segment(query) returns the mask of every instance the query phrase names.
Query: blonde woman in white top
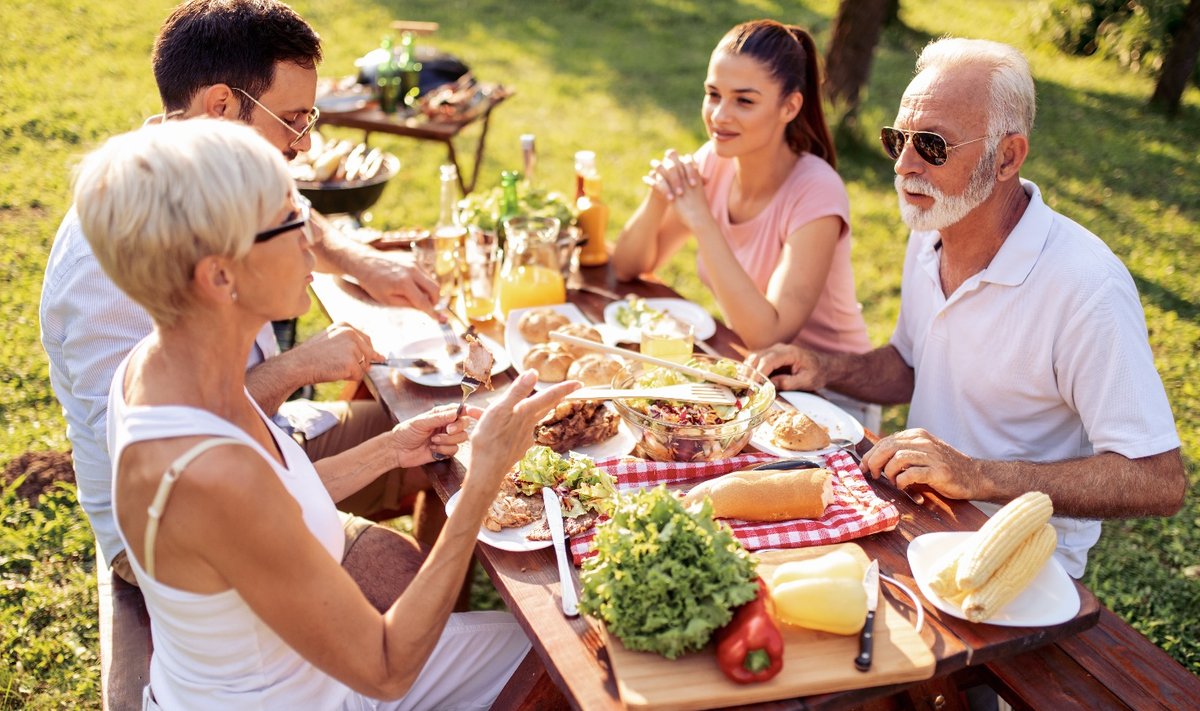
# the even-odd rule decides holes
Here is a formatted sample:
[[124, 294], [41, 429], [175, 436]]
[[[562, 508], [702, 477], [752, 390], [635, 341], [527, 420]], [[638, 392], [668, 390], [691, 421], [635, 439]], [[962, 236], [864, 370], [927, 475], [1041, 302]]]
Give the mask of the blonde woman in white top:
[[[198, 119], [145, 128], [114, 138], [84, 161], [77, 179], [75, 200], [92, 248], [108, 275], [152, 315], [155, 331], [131, 353], [113, 382], [110, 426], [116, 517], [150, 611], [155, 647], [146, 706], [168, 708], [487, 708], [530, 646], [513, 620], [503, 613], [450, 614], [483, 517], [504, 473], [530, 445], [534, 423], [574, 386], [564, 385], [531, 395], [533, 379], [522, 377], [485, 413], [469, 407], [465, 415], [479, 418], [461, 501], [413, 582], [385, 614], [377, 613], [339, 564], [342, 548], [337, 512], [304, 454], [260, 412], [244, 388], [245, 358], [263, 321], [293, 317], [308, 310], [312, 260], [304, 213], [291, 199], [293, 188], [281, 155], [251, 129], [229, 122]], [[399, 424], [402, 466], [419, 465], [455, 451], [466, 435], [451, 406]]]

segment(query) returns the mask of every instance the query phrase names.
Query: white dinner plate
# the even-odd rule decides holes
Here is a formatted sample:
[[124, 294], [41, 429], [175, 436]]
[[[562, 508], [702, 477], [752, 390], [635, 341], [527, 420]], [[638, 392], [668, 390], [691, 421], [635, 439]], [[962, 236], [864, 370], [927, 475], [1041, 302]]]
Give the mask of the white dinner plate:
[[[563, 315], [572, 323], [581, 323], [589, 325], [593, 325], [590, 321], [576, 305], [568, 303], [554, 305], [514, 309], [510, 312], [505, 325], [505, 347], [513, 365], [518, 372], [522, 372], [526, 369], [521, 365], [533, 345], [522, 336], [517, 325], [521, 317], [525, 312], [533, 310], [548, 309], [555, 311]], [[535, 389], [541, 390], [554, 384], [539, 380], [535, 385]]]
[[592, 444], [572, 448], [572, 452], [587, 456], [594, 460], [600, 460], [612, 457], [617, 457], [630, 454], [638, 440], [622, 417], [619, 422], [616, 434], [606, 440]]
[[[815, 422], [828, 430], [830, 437], [836, 439], [847, 439], [857, 444], [866, 435], [863, 426], [847, 412], [831, 402], [811, 393], [791, 391], [777, 393], [798, 411], [807, 415]], [[820, 450], [810, 451], [792, 450], [781, 447], [772, 442], [772, 424], [765, 420], [753, 433], [751, 443], [759, 450], [782, 457], [786, 457], [827, 454], [837, 451], [838, 447], [831, 446]], [[775, 408], [783, 409], [776, 403]]]
[[[526, 536], [539, 524], [535, 522], [519, 528], [504, 528], [499, 532], [494, 532], [482, 526], [479, 528], [478, 540], [499, 549], [516, 552], [533, 551], [552, 546], [551, 540], [539, 541], [531, 541]], [[447, 516], [451, 515], [456, 507], [461, 494], [461, 490], [450, 496], [445, 505]]]
[[[648, 307], [665, 312], [676, 318], [693, 326], [695, 340], [706, 340], [716, 333], [716, 324], [711, 315], [702, 306], [680, 298], [648, 298], [644, 300]], [[641, 343], [641, 333], [639, 328], [626, 328], [617, 321], [617, 311], [628, 301], [612, 301], [605, 307], [604, 314], [605, 323], [621, 342]]]
[[[412, 367], [396, 368], [401, 374], [414, 383], [434, 387], [458, 386], [462, 379], [462, 373], [454, 366], [458, 359], [451, 359], [446, 350], [446, 342], [441, 336], [424, 338], [406, 345], [389, 354], [389, 358], [424, 358], [438, 365], [438, 370], [431, 372], [423, 372], [420, 368]], [[496, 375], [508, 368], [510, 364], [509, 356], [497, 342], [488, 337], [480, 335], [481, 342], [493, 356], [494, 362], [491, 374]], [[465, 351], [467, 344], [460, 337], [459, 342]]]
[[[1080, 598], [1073, 582], [1057, 559], [1051, 557], [1028, 587], [985, 623], [1003, 626], [1038, 627], [1060, 624], [1073, 618], [1080, 610]], [[937, 609], [960, 619], [966, 619], [961, 607], [940, 597], [928, 585], [942, 556], [966, 541], [973, 532], [938, 532], [921, 535], [911, 541], [907, 550], [907, 556], [913, 576], [921, 592]]]

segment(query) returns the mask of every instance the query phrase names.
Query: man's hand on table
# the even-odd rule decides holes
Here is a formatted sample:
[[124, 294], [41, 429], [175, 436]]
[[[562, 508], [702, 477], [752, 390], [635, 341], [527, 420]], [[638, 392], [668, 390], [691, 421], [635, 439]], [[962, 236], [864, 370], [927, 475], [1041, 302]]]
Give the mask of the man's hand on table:
[[918, 484], [928, 486], [948, 498], [967, 500], [988, 498], [989, 493], [983, 490], [987, 482], [979, 470], [978, 462], [923, 429], [918, 428], [901, 431], [880, 439], [862, 458], [863, 469], [874, 478], [884, 477], [903, 490]]
[[290, 366], [303, 374], [298, 385], [361, 379], [366, 369], [373, 362], [382, 362], [386, 357], [375, 350], [368, 335], [347, 324], [339, 322], [331, 325], [321, 332], [302, 342], [273, 360], [285, 359]]
[[313, 215], [314, 239], [313, 250], [316, 257], [318, 271], [352, 277], [375, 301], [388, 306], [405, 306], [417, 309], [438, 319], [445, 318], [433, 313], [439, 294], [438, 285], [413, 264], [410, 255], [382, 252], [348, 237], [321, 215]]
[[396, 453], [397, 467], [417, 466], [435, 461], [435, 454], [448, 458], [456, 454], [460, 445], [468, 439], [466, 418], [478, 419], [484, 414], [478, 407], [468, 406], [464, 408], [461, 416], [457, 415], [458, 405], [453, 404], [440, 406], [398, 424], [391, 430], [389, 441]]
[[746, 364], [768, 376], [779, 369], [787, 372], [772, 375], [771, 380], [778, 390], [816, 391], [826, 385], [824, 366], [820, 359], [819, 354], [792, 344], [776, 344], [764, 349], [752, 352], [745, 360]]

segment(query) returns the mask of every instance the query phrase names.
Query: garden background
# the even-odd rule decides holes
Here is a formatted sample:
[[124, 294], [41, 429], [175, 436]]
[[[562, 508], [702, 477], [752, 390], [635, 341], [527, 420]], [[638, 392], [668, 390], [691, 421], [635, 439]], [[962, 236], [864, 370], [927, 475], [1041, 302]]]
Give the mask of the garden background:
[[[879, 126], [890, 123], [920, 47], [945, 34], [1004, 40], [1027, 52], [1037, 81], [1040, 110], [1024, 175], [1039, 184], [1050, 205], [1099, 234], [1129, 267], [1141, 293], [1154, 353], [1176, 415], [1192, 484], [1184, 509], [1172, 518], [1106, 523], [1084, 581], [1104, 602], [1193, 671], [1200, 673], [1200, 497], [1196, 492], [1200, 438], [1200, 281], [1194, 276], [1200, 257], [1200, 91], [1190, 87], [1179, 116], [1171, 121], [1144, 109], [1154, 81], [1108, 58], [1066, 56], [1041, 37], [1048, 4], [1011, 1], [906, 0], [879, 44], [856, 128], [839, 132], [840, 168], [850, 191], [858, 290], [874, 344], [885, 343], [896, 319], [905, 239], [893, 191], [891, 166], [874, 138]], [[294, 5], [326, 39], [323, 77], [352, 74], [354, 59], [378, 45], [393, 19], [437, 21], [441, 30], [426, 41], [467, 61], [481, 80], [503, 82], [517, 93], [494, 113], [479, 187], [494, 186], [502, 169], [520, 169], [519, 134], [535, 132], [539, 146], [538, 183], [569, 193], [573, 186], [572, 154], [580, 148], [596, 150], [611, 211], [610, 238], [644, 195], [641, 179], [649, 161], [668, 147], [691, 151], [705, 139], [699, 115], [707, 56], [724, 31], [739, 21], [766, 16], [809, 26], [824, 50], [836, 8], [836, 0], [699, 2], [695, 0], [531, 0], [524, 2], [298, 0]], [[109, 135], [135, 128], [159, 107], [148, 60], [153, 37], [174, 1], [144, 0], [118, 3], [18, 0], [0, 5], [0, 310], [8, 325], [0, 344], [0, 461], [11, 475], [24, 468], [11, 463], [26, 451], [67, 451], [69, 445], [38, 337], [37, 307], [43, 270], [57, 226], [70, 203], [70, 173], [79, 158]], [[93, 539], [70, 485], [62, 483], [31, 504], [12, 486], [4, 487], [0, 514], [0, 708], [99, 707], [99, 673]], [[372, 140], [399, 155], [404, 166], [373, 213], [375, 227], [430, 225], [436, 217], [438, 164], [446, 157], [441, 145], [376, 135]], [[695, 278], [693, 252], [681, 253], [660, 275], [685, 295], [713, 309], [712, 301]], [[302, 320], [302, 336], [324, 326], [316, 310]], [[903, 408], [888, 409], [886, 432], [903, 426]], [[470, 130], [458, 148], [468, 153], [478, 129]]]

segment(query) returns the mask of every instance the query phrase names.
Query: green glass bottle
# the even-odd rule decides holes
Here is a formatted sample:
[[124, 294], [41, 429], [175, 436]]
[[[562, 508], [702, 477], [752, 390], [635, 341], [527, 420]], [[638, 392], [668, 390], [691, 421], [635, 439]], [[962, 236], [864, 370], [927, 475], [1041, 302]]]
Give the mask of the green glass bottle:
[[397, 110], [401, 97], [401, 73], [394, 57], [392, 37], [385, 37], [380, 46], [386, 53], [386, 57], [382, 63], [377, 66], [376, 73], [377, 96], [380, 110], [386, 114], [394, 114]]
[[397, 67], [400, 82], [399, 93], [399, 102], [410, 108], [415, 108], [420, 91], [419, 86], [419, 76], [423, 64], [416, 61], [416, 53], [413, 34], [409, 31], [402, 34]]
[[499, 246], [503, 248], [505, 241], [503, 219], [520, 214], [517, 186], [521, 174], [515, 171], [502, 171], [501, 176], [501, 182], [502, 194], [499, 213], [497, 217], [497, 234]]

